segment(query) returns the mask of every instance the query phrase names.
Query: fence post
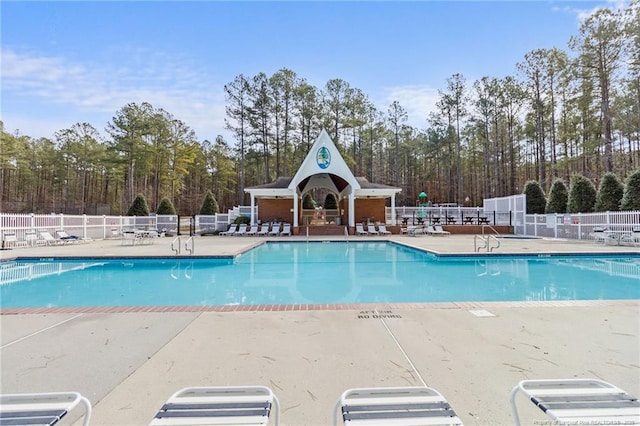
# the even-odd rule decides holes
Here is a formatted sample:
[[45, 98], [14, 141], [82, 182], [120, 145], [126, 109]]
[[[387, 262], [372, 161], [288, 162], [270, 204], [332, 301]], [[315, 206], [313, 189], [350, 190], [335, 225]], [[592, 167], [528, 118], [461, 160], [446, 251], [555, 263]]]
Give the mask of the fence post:
[[538, 215], [536, 212], [534, 215], [534, 236], [538, 237]]
[[87, 215], [83, 213], [82, 218], [83, 234], [83, 238], [86, 239], [87, 239], [87, 221], [88, 223]]

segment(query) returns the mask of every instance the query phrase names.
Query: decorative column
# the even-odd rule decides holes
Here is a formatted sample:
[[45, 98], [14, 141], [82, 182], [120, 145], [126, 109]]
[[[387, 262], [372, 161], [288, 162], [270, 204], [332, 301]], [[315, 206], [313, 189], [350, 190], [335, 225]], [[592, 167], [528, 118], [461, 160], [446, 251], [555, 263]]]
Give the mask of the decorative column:
[[250, 218], [250, 223], [251, 225], [255, 225], [256, 224], [255, 211], [255, 197], [253, 193], [251, 193], [251, 197], [250, 198], [251, 202], [250, 205], [251, 209]]
[[294, 190], [293, 195], [293, 227], [296, 228], [299, 226], [298, 215], [298, 195], [296, 190]]
[[349, 218], [348, 222], [349, 227], [355, 227], [355, 197], [354, 190], [355, 189], [351, 188], [351, 192], [349, 194], [349, 203], [348, 201], [349, 209]]
[[391, 224], [393, 225], [397, 225], [396, 218], [395, 199], [395, 193], [391, 198]]

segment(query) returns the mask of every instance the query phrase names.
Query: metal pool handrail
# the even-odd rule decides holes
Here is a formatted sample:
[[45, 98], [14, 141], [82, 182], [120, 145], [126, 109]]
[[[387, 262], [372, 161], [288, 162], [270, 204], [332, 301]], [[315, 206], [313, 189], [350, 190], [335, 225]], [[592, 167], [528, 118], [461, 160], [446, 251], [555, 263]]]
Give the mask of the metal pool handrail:
[[[171, 250], [177, 255], [179, 255], [181, 250], [181, 241], [180, 236], [177, 236], [171, 243]], [[176, 241], [177, 243], [177, 249], [176, 246]]]
[[[185, 251], [188, 251], [190, 255], [193, 255], [194, 254], [195, 246], [194, 237], [192, 236], [188, 238], [184, 245]], [[189, 243], [190, 245], [192, 247], [189, 247]]]

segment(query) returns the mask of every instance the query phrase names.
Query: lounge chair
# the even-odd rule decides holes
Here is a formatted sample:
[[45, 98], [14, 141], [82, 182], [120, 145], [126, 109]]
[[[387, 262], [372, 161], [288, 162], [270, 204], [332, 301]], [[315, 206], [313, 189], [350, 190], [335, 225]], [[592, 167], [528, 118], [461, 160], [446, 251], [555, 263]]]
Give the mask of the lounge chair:
[[268, 235], [273, 236], [278, 236], [280, 233], [280, 229], [281, 225], [280, 223], [277, 223], [273, 224], [272, 228]]
[[605, 243], [607, 239], [607, 235], [605, 231], [607, 231], [607, 228], [603, 227], [594, 227], [591, 234], [589, 235], [594, 238], [594, 242], [597, 243]]
[[195, 387], [182, 389], [171, 396], [152, 420], [150, 426], [207, 424], [226, 425], [234, 424], [239, 425], [268, 425], [271, 412], [274, 412], [274, 424], [279, 425], [279, 403], [277, 398], [269, 388], [262, 386], [230, 386], [228, 387]]
[[240, 224], [238, 228], [233, 234], [235, 236], [245, 236], [247, 231], [247, 224]]
[[56, 235], [61, 242], [66, 243], [74, 243], [82, 240], [80, 238], [74, 235], [69, 235], [66, 231], [62, 230], [56, 230]]
[[252, 225], [250, 229], [247, 232], [246, 230], [246, 235], [249, 236], [253, 236], [257, 235], [258, 229], [258, 225]]
[[433, 228], [435, 232], [434, 236], [435, 235], [450, 235], [450, 232], [448, 231], [443, 230], [442, 225], [434, 225]]
[[257, 233], [258, 236], [266, 236], [269, 232], [269, 223], [262, 223], [259, 230]]
[[15, 425], [54, 425], [68, 413], [80, 404], [84, 405], [86, 410], [83, 425], [88, 426], [90, 419], [92, 410], [91, 405], [88, 399], [76, 392], [57, 392], [55, 393], [8, 394], [0, 395], [0, 424]]
[[338, 424], [337, 416], [341, 416], [345, 425], [384, 425], [423, 425], [427, 424], [452, 425], [462, 425], [462, 423], [446, 400], [437, 390], [427, 387], [383, 387], [379, 388], [368, 388], [350, 389], [344, 392], [336, 404], [334, 412], [334, 426]]
[[392, 233], [386, 229], [386, 225], [384, 224], [379, 224], [378, 226], [378, 230], [379, 234], [384, 235], [391, 235]]
[[222, 235], [227, 236], [232, 235], [236, 232], [237, 228], [238, 225], [234, 223], [235, 224], [231, 224], [227, 231], [221, 232], [220, 235]]
[[[50, 232], [46, 231], [39, 231], [39, 234], [42, 239], [43, 243], [47, 245], [56, 245], [64, 243], [64, 242], [52, 236]], [[38, 243], [37, 240], [36, 243]]]
[[369, 224], [367, 227], [367, 233], [371, 235], [379, 235], [379, 232], [375, 229], [375, 225], [373, 224]]
[[287, 236], [291, 236], [291, 225], [288, 223], [284, 223], [283, 226], [281, 233], [280, 231], [280, 236], [287, 235]]
[[536, 406], [553, 419], [554, 423], [565, 424], [640, 424], [640, 402], [634, 397], [610, 383], [596, 379], [547, 379], [545, 380], [525, 380], [518, 383], [511, 392], [511, 409], [515, 424], [520, 426], [520, 421], [515, 403], [515, 398], [518, 392], [522, 392]]
[[640, 246], [640, 228], [633, 228], [632, 232], [621, 237], [620, 242], [624, 244], [628, 243], [635, 246]]
[[2, 248], [9, 248], [21, 246], [27, 246], [27, 241], [19, 241], [17, 238], [16, 234], [11, 232], [7, 232], [9, 233], [4, 233], [2, 241]]
[[424, 235], [428, 232], [424, 226], [409, 226], [407, 229], [407, 235], [413, 236]]
[[35, 231], [26, 231], [25, 234], [25, 241], [28, 246], [32, 246], [41, 245], [47, 244], [45, 240], [40, 239], [37, 232]]
[[362, 223], [356, 223], [356, 234], [359, 235], [364, 235], [364, 236], [368, 235], [368, 232], [364, 230], [363, 225]]

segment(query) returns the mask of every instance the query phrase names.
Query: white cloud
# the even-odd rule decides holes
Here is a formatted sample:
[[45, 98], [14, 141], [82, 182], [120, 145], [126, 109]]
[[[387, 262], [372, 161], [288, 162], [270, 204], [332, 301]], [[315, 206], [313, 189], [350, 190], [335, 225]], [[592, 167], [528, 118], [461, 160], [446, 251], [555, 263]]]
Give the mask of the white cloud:
[[427, 117], [430, 112], [436, 111], [436, 104], [440, 97], [438, 93], [438, 89], [427, 85], [410, 85], [406, 86], [399, 86], [386, 88], [383, 93], [383, 99], [375, 104], [386, 113], [387, 108], [395, 101], [398, 101], [401, 106], [405, 109], [408, 115], [408, 124], [418, 129], [425, 129], [427, 126]]
[[[579, 25], [599, 10], [604, 9], [610, 9], [615, 10], [628, 8], [629, 4], [629, 0], [607, 0], [604, 2], [587, 9], [583, 9], [570, 6], [567, 6], [560, 10], [562, 10], [568, 13], [575, 15], [578, 21], [578, 25]], [[556, 7], [554, 10], [558, 10]]]
[[[113, 52], [120, 58], [130, 58], [128, 63], [115, 65], [107, 58], [98, 63], [73, 63], [60, 57], [35, 55], [2, 48], [1, 63], [3, 110], [11, 115], [4, 114], [3, 121], [7, 128], [19, 129], [25, 134], [36, 137], [52, 137], [54, 132], [67, 127], [87, 116], [104, 116], [103, 122], [89, 122], [100, 131], [120, 108], [130, 102], [148, 102], [157, 108], [163, 108], [195, 130], [199, 139], [213, 139], [219, 134], [224, 134], [224, 98], [222, 84], [217, 84], [210, 75], [190, 65], [182, 58], [175, 58], [149, 51]], [[31, 103], [29, 110], [19, 110], [27, 102]], [[52, 120], [51, 116], [68, 118], [60, 121]], [[19, 122], [11, 123], [12, 117]]]

